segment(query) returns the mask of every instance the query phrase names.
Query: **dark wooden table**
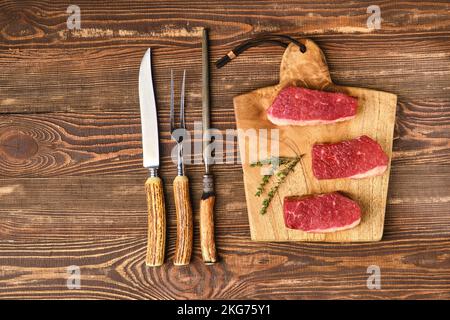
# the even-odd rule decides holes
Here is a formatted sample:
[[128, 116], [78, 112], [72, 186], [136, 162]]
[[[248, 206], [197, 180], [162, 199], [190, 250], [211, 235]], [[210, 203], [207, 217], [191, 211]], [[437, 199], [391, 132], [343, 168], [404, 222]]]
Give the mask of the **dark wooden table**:
[[[69, 30], [66, 26], [68, 1], [0, 1], [0, 298], [98, 298], [102, 299], [249, 298], [309, 299], [316, 298], [450, 298], [450, 3], [446, 1], [360, 1], [356, 2], [200, 1], [189, 3], [182, 1], [73, 1], [81, 8], [81, 30]], [[171, 67], [178, 73], [187, 68], [187, 126], [201, 119], [201, 60], [200, 29], [204, 25], [211, 29], [211, 60], [215, 60], [242, 40], [265, 31], [313, 38], [326, 54], [333, 80], [338, 84], [371, 88], [398, 94], [398, 106], [393, 159], [384, 237], [378, 244], [256, 243], [250, 240], [241, 169], [239, 165], [215, 165], [214, 170], [217, 180], [217, 242], [222, 262], [206, 267], [201, 260], [198, 235], [198, 215], [196, 221], [193, 264], [186, 267], [173, 267], [175, 219], [171, 185], [176, 170], [170, 159], [172, 143], [168, 134], [168, 87]], [[162, 174], [166, 184], [169, 228], [167, 263], [161, 268], [146, 268], [144, 264], [147, 225], [145, 196], [143, 186], [147, 173], [142, 167], [142, 158], [137, 78], [140, 61], [147, 47], [153, 47], [154, 73], [158, 97], [162, 148]], [[277, 82], [282, 48], [267, 46], [252, 49], [222, 70], [212, 70], [212, 120], [215, 127], [221, 129], [235, 128], [232, 97]], [[191, 181], [194, 210], [198, 213], [203, 166], [196, 165], [186, 168]], [[367, 7], [373, 4], [380, 5], [382, 21], [380, 30], [369, 30]], [[367, 267], [375, 264], [381, 269], [381, 289], [367, 289]], [[80, 289], [68, 289], [68, 266], [78, 266], [81, 273]]]

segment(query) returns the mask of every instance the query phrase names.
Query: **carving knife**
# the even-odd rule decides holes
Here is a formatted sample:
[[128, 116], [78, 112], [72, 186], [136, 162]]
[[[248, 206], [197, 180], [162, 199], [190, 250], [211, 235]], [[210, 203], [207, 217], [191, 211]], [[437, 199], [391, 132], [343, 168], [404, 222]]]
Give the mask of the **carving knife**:
[[149, 170], [149, 176], [145, 183], [145, 189], [147, 198], [148, 216], [148, 237], [146, 263], [147, 266], [161, 266], [164, 262], [166, 227], [166, 220], [164, 196], [162, 181], [158, 176], [158, 171], [160, 162], [159, 155], [159, 142], [158, 125], [156, 105], [152, 78], [151, 61], [151, 49], [149, 48], [146, 52], [141, 62], [139, 74], [139, 95], [142, 131], [143, 159], [143, 166]]
[[214, 207], [215, 201], [214, 182], [214, 178], [210, 171], [211, 161], [209, 147], [210, 149], [211, 138], [208, 133], [208, 129], [210, 128], [210, 103], [209, 80], [209, 67], [208, 44], [208, 34], [206, 29], [203, 29], [202, 34], [202, 118], [203, 140], [203, 156], [205, 167], [205, 173], [203, 177], [203, 191], [200, 206], [200, 238], [202, 255], [203, 261], [207, 264], [214, 264], [217, 260], [217, 254], [215, 245], [214, 230]]

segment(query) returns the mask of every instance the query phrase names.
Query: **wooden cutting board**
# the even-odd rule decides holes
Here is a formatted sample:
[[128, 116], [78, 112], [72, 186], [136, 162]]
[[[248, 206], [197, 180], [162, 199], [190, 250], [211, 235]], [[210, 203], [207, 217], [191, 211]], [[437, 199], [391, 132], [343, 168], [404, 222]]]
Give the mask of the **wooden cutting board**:
[[[313, 41], [306, 39], [302, 41], [308, 50], [303, 54], [295, 44], [289, 45], [283, 56], [280, 68], [280, 83], [270, 87], [263, 88], [235, 97], [234, 100], [237, 128], [242, 130], [238, 137], [243, 170], [247, 205], [252, 239], [258, 241], [289, 241], [357, 242], [378, 241], [382, 238], [390, 168], [390, 162], [386, 172], [381, 176], [357, 180], [347, 179], [325, 180], [319, 181], [313, 175], [311, 167], [311, 148], [314, 143], [330, 143], [357, 137], [364, 134], [376, 140], [391, 159], [397, 95], [384, 92], [360, 88], [338, 86], [332, 82], [324, 55], [320, 49]], [[334, 124], [300, 127], [296, 126], [275, 126], [267, 119], [266, 111], [280, 90], [287, 85], [293, 85], [333, 92], [343, 92], [358, 98], [359, 104], [356, 119]], [[285, 196], [301, 195], [332, 192], [341, 190], [359, 203], [363, 212], [361, 224], [352, 229], [333, 233], [309, 233], [285, 228], [283, 216], [283, 200]], [[262, 153], [271, 148], [272, 132], [266, 130], [267, 136], [263, 129], [279, 129], [279, 156], [287, 156], [304, 155], [294, 172], [290, 173], [271, 203], [265, 215], [260, 215], [261, 203], [265, 197], [256, 197], [255, 193], [262, 177], [260, 168], [250, 167], [250, 153], [254, 156], [255, 150], [250, 148], [250, 139], [243, 133], [251, 133], [253, 128], [260, 141], [255, 152]], [[266, 142], [268, 147], [263, 147]]]

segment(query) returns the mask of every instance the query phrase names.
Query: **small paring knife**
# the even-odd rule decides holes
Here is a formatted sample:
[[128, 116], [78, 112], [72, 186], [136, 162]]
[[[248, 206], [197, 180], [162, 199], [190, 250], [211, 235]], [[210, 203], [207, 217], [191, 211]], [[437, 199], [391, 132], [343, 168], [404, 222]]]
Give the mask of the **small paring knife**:
[[148, 213], [148, 238], [146, 262], [146, 266], [161, 266], [164, 262], [166, 231], [166, 220], [165, 205], [162, 180], [158, 176], [158, 171], [160, 162], [159, 153], [159, 142], [158, 125], [156, 105], [153, 86], [151, 64], [151, 49], [149, 48], [146, 52], [141, 62], [139, 76], [139, 94], [142, 130], [143, 160], [143, 166], [149, 170], [149, 177], [145, 183], [145, 188], [147, 197]]

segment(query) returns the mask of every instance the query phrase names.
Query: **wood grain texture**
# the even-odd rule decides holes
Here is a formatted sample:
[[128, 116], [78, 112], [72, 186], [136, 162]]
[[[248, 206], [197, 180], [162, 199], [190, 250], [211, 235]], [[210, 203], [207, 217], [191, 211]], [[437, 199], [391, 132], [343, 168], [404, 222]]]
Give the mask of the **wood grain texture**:
[[[258, 241], [311, 241], [334, 242], [378, 241], [382, 238], [390, 168], [380, 176], [363, 179], [351, 179], [317, 180], [312, 173], [311, 147], [316, 143], [333, 143], [356, 138], [362, 135], [368, 135], [378, 142], [390, 160], [392, 156], [392, 143], [395, 120], [397, 97], [390, 93], [358, 88], [338, 86], [332, 82], [324, 54], [315, 43], [307, 38], [302, 40], [307, 52], [301, 52], [297, 46], [292, 44], [285, 50], [280, 67], [280, 81], [278, 85], [263, 88], [235, 97], [234, 102], [237, 127], [243, 133], [238, 137], [243, 167], [246, 198], [252, 239]], [[275, 126], [267, 117], [267, 110], [281, 90], [289, 86], [297, 86], [333, 92], [343, 92], [358, 99], [358, 111], [354, 119], [329, 125], [301, 126]], [[348, 230], [330, 233], [310, 233], [286, 228], [283, 213], [283, 199], [287, 196], [299, 196], [335, 192], [342, 192], [359, 203], [362, 211], [361, 223]], [[279, 156], [284, 157], [301, 157], [300, 161], [278, 190], [263, 216], [260, 212], [263, 200], [268, 196], [266, 191], [259, 197], [255, 195], [264, 174], [259, 167], [251, 167], [252, 163]], [[265, 190], [270, 190], [274, 183], [272, 178]], [[273, 137], [274, 128], [277, 136]], [[255, 135], [250, 138], [249, 133]]]
[[203, 261], [207, 264], [211, 264], [216, 263], [218, 259], [217, 255], [217, 251], [215, 241], [215, 230], [214, 217], [215, 197], [215, 193], [203, 193], [200, 203], [200, 217], [199, 221], [200, 227], [200, 234], [201, 250]]
[[[193, 1], [126, 1], [76, 1], [81, 8], [82, 30], [68, 30], [66, 25], [68, 1], [25, 1], [1, 0], [0, 9], [0, 298], [90, 298], [94, 299], [255, 298], [307, 299], [320, 298], [389, 298], [450, 299], [450, 178], [450, 14], [448, 1], [378, 1], [383, 19], [380, 31], [366, 29], [367, 8], [373, 1], [344, 2], [290, 1]], [[185, 170], [190, 179], [194, 217], [194, 247], [191, 265], [183, 267], [173, 267], [176, 235], [176, 217], [172, 191], [165, 194], [167, 206], [167, 260], [162, 268], [146, 268], [147, 218], [146, 198], [143, 186], [147, 173], [142, 167], [137, 77], [140, 59], [148, 46], [153, 47], [154, 71], [161, 130], [162, 176], [165, 186], [169, 186], [177, 171], [170, 159], [172, 144], [168, 135], [170, 67], [176, 72], [187, 69], [187, 124], [191, 129], [194, 120], [201, 120], [201, 57], [200, 28], [210, 27], [210, 56], [212, 62], [245, 38], [263, 32], [274, 32], [313, 39], [325, 53], [332, 78], [337, 84], [391, 92], [398, 96], [395, 138], [383, 241], [374, 244], [258, 243], [251, 242], [245, 202], [242, 171], [239, 164], [214, 166], [216, 185], [216, 243], [222, 260], [211, 267], [202, 262], [199, 237], [199, 206], [202, 190], [203, 166], [189, 164]], [[234, 96], [276, 83], [283, 50], [276, 46], [253, 48], [221, 70], [211, 69], [212, 125], [221, 129], [235, 128], [232, 100]], [[382, 274], [382, 290], [367, 290], [367, 266], [379, 264]], [[67, 266], [78, 265], [81, 271], [81, 290], [67, 289]]]
[[173, 184], [174, 198], [177, 220], [177, 235], [175, 252], [174, 265], [178, 265], [180, 266], [189, 264], [191, 258], [193, 242], [193, 221], [192, 208], [190, 198], [190, 194], [189, 179], [185, 176], [177, 176], [174, 180]]
[[145, 192], [147, 196], [148, 220], [148, 228], [147, 232], [148, 236], [147, 246], [146, 265], [150, 267], [156, 267], [160, 266], [164, 263], [166, 244], [166, 213], [162, 180], [158, 177], [149, 177], [145, 183]]
[[[259, 298], [276, 296], [281, 298], [348, 297], [420, 297], [435, 296], [448, 297], [448, 265], [450, 222], [447, 177], [450, 173], [449, 167], [418, 166], [409, 167], [393, 166], [391, 188], [384, 241], [373, 244], [349, 244], [345, 245], [282, 243], [251, 243], [243, 193], [234, 193], [233, 190], [243, 190], [242, 176], [233, 183], [228, 180], [229, 170], [216, 170], [217, 191], [216, 218], [216, 241], [221, 254], [221, 261], [212, 268], [204, 266], [197, 237], [195, 237], [192, 263], [184, 270], [174, 270], [169, 262], [160, 269], [146, 269], [144, 264], [147, 226], [145, 196], [140, 193], [143, 175], [123, 176], [75, 177], [69, 181], [56, 178], [34, 179], [3, 179], [1, 217], [2, 243], [0, 261], [4, 267], [0, 292], [3, 297], [48, 297], [54, 295], [61, 297], [134, 298], [179, 298], [195, 296], [201, 298]], [[166, 198], [168, 217], [168, 262], [173, 259], [176, 230], [176, 220], [173, 197], [170, 191]], [[374, 292], [365, 287], [366, 269], [369, 264], [378, 264], [386, 272], [382, 290]], [[74, 264], [79, 266], [86, 277], [82, 277], [82, 290], [76, 292], [65, 287], [66, 267]], [[198, 210], [202, 181], [192, 177], [194, 213]], [[410, 182], [412, 173], [423, 177], [423, 181]], [[195, 235], [199, 232], [197, 215], [195, 224]], [[210, 279], [215, 279], [217, 287], [211, 288]], [[7, 192], [15, 191], [15, 197], [7, 197]], [[434, 175], [439, 169], [441, 176]]]

